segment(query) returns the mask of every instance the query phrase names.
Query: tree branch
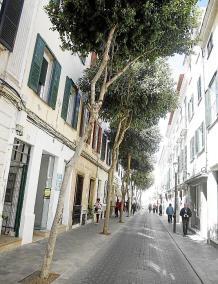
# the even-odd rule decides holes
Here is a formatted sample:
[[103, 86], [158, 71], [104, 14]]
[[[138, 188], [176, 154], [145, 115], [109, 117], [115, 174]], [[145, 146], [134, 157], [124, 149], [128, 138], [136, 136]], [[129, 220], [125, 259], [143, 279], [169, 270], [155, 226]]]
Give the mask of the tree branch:
[[106, 45], [103, 55], [103, 58], [97, 72], [91, 82], [91, 104], [93, 105], [95, 102], [95, 86], [97, 81], [98, 81], [102, 74], [104, 70], [107, 65], [109, 58], [109, 52], [113, 37], [114, 33], [116, 29], [116, 24], [110, 31]]

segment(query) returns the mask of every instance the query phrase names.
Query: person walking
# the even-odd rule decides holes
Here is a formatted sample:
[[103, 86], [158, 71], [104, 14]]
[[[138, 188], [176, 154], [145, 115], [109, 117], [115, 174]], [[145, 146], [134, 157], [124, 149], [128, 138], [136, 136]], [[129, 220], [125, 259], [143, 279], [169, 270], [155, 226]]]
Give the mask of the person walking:
[[136, 211], [136, 203], [134, 201], [132, 204], [131, 210], [133, 214], [134, 215]]
[[166, 214], [168, 215], [168, 223], [172, 223], [172, 219], [174, 212], [174, 210], [171, 203], [170, 203], [166, 210]]
[[96, 224], [100, 223], [99, 222], [99, 217], [101, 213], [102, 209], [102, 204], [100, 202], [100, 198], [97, 198], [96, 203], [94, 205], [94, 211], [96, 215]]
[[157, 212], [156, 211], [156, 204], [154, 202], [153, 207], [153, 213]]
[[160, 204], [159, 207], [159, 216], [162, 216], [162, 204]]
[[180, 216], [182, 217], [183, 231], [183, 236], [186, 236], [187, 234], [189, 222], [189, 219], [192, 215], [191, 209], [189, 208], [187, 204], [184, 204], [184, 206], [180, 211]]
[[115, 205], [115, 217], [118, 217], [118, 211], [119, 213], [121, 206], [121, 204], [118, 198]]
[[151, 213], [152, 209], [152, 204], [150, 203], [148, 207], [149, 213]]

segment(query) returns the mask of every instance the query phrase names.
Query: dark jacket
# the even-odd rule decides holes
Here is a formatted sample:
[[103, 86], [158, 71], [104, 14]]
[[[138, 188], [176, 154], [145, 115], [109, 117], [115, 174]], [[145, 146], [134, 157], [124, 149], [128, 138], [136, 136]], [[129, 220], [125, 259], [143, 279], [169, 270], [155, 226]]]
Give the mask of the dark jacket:
[[191, 212], [190, 208], [182, 208], [180, 211], [180, 216], [182, 217], [182, 221], [184, 219], [188, 219], [192, 216], [192, 212]]

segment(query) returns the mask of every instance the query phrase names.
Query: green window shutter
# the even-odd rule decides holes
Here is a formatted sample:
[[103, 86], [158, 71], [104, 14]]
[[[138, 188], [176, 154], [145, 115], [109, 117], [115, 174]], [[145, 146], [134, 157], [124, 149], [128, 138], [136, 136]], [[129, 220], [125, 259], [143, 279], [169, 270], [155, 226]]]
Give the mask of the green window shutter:
[[48, 104], [53, 108], [51, 109], [55, 109], [57, 97], [58, 91], [59, 82], [60, 78], [61, 70], [61, 66], [57, 60], [54, 60], [54, 64], [52, 74], [51, 83], [49, 91], [49, 99]]
[[64, 96], [62, 106], [61, 118], [62, 117], [65, 121], [67, 117], [68, 108], [69, 100], [70, 92], [72, 84], [72, 80], [68, 77], [66, 77], [66, 81], [65, 85]]
[[28, 85], [31, 89], [37, 93], [38, 91], [38, 87], [40, 78], [40, 74], [43, 61], [43, 56], [45, 47], [45, 43], [38, 33], [37, 37], [34, 52], [29, 76]]
[[19, 24], [21, 14], [23, 6], [23, 0], [7, 0], [2, 2], [1, 13], [0, 34], [0, 42], [10, 51], [14, 50], [13, 49], [16, 36]]
[[81, 96], [79, 91], [77, 91], [75, 103], [73, 118], [72, 123], [72, 127], [75, 129], [77, 129], [78, 117], [79, 113], [80, 105]]

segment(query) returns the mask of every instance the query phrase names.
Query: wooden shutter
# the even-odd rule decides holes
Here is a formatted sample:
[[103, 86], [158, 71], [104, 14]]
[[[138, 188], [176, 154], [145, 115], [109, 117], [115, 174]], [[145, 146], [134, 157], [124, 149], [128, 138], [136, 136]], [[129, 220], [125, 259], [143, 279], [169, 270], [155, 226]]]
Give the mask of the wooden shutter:
[[63, 100], [62, 107], [61, 117], [65, 120], [66, 120], [67, 116], [68, 108], [69, 100], [70, 92], [72, 84], [72, 82], [70, 78], [68, 77], [66, 77], [65, 87]]
[[4, 0], [2, 6], [1, 18], [0, 29], [0, 42], [10, 51], [14, 50], [13, 49], [16, 36], [19, 24], [21, 14], [23, 6], [23, 0]]
[[72, 121], [72, 125], [74, 129], [77, 129], [78, 117], [79, 116], [80, 104], [81, 96], [79, 91], [77, 91], [75, 103], [74, 112]]
[[103, 128], [99, 127], [98, 134], [97, 148], [97, 152], [100, 153], [101, 146], [102, 136], [102, 129]]
[[49, 91], [49, 99], [48, 104], [53, 108], [51, 109], [55, 109], [57, 97], [59, 84], [60, 77], [61, 71], [61, 67], [58, 61], [56, 60], [55, 59], [53, 65], [54, 63], [52, 74], [51, 83]]
[[43, 61], [43, 56], [45, 47], [45, 43], [38, 33], [37, 37], [34, 52], [32, 60], [32, 63], [29, 76], [28, 85], [31, 89], [37, 93], [38, 92], [38, 88], [40, 76], [41, 69]]

